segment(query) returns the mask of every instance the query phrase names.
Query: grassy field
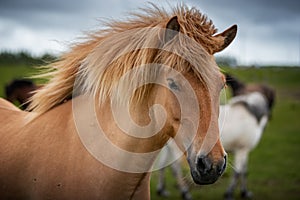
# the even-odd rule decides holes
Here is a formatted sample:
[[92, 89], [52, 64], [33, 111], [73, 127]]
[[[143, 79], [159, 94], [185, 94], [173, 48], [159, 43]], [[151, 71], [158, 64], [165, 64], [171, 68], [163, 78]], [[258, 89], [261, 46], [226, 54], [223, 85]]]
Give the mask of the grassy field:
[[[299, 159], [300, 146], [300, 68], [270, 68], [224, 68], [225, 71], [231, 73], [247, 83], [254, 82], [266, 83], [275, 88], [277, 95], [272, 119], [269, 123], [258, 146], [250, 155], [248, 182], [249, 189], [254, 193], [254, 199], [268, 199], [277, 200], [288, 199], [286, 200], [300, 199], [300, 157]], [[222, 199], [223, 194], [228, 184], [231, 172], [230, 165], [223, 177], [213, 185], [203, 186], [197, 186], [193, 184], [190, 178], [188, 168], [184, 168], [187, 180], [190, 184], [192, 193], [194, 199]], [[0, 66], [0, 96], [4, 96], [3, 89], [4, 85], [14, 78], [18, 77], [29, 76], [34, 70], [25, 66]], [[181, 199], [178, 191], [175, 186], [175, 181], [169, 169], [167, 170], [167, 185], [171, 196], [167, 199]], [[151, 185], [151, 193], [152, 199], [165, 199], [156, 196], [155, 189], [158, 175], [155, 171], [152, 176]]]

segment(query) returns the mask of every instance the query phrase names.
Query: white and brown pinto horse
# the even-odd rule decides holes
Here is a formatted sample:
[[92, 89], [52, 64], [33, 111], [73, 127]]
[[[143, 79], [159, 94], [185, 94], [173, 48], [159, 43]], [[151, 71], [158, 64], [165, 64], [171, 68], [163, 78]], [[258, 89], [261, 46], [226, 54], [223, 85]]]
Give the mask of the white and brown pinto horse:
[[270, 103], [264, 94], [257, 92], [251, 92], [244, 95], [233, 97], [228, 104], [220, 107], [220, 119], [225, 119], [220, 121], [221, 137], [222, 144], [227, 151], [233, 153], [234, 157], [234, 161], [233, 165], [234, 173], [232, 177], [232, 180], [225, 194], [225, 199], [233, 199], [234, 189], [236, 188], [239, 178], [241, 181], [241, 198], [252, 198], [252, 193], [248, 191], [246, 178], [247, 172], [247, 162], [250, 151], [254, 149], [259, 142], [269, 118], [271, 110], [268, 106]]
[[248, 84], [244, 83], [232, 75], [227, 73], [225, 74], [226, 78], [226, 83], [229, 87], [231, 89], [232, 95], [232, 96], [236, 96], [245, 94], [253, 92], [259, 92], [261, 93], [267, 98], [268, 102], [268, 106], [270, 110], [271, 110], [275, 101], [275, 91], [269, 86], [265, 84]]
[[[129, 21], [109, 23], [107, 29], [91, 34], [86, 42], [76, 45], [57, 62], [49, 66], [49, 70], [45, 76], [51, 76], [50, 81], [34, 95], [31, 105], [32, 112], [21, 111], [3, 99], [0, 100], [0, 199], [150, 199], [149, 184], [151, 167], [157, 153], [143, 158], [148, 153], [159, 151], [171, 137], [186, 155], [194, 182], [201, 184], [212, 184], [223, 174], [226, 163], [226, 154], [220, 142], [218, 122], [219, 93], [224, 85], [225, 80], [214, 60], [213, 54], [226, 48], [234, 38], [237, 30], [236, 25], [221, 34], [217, 34], [212, 22], [194, 8], [190, 9], [185, 6], [179, 6], [168, 13], [162, 9], [153, 6], [144, 10], [145, 14], [137, 13]], [[85, 140], [93, 131], [97, 122], [104, 133], [103, 141], [92, 137]], [[130, 120], [123, 122], [124, 112], [114, 110], [114, 106], [129, 105]], [[204, 142], [206, 134], [215, 140], [209, 144]], [[187, 106], [180, 107], [180, 96], [183, 96]], [[195, 97], [187, 95], [185, 88], [191, 88]], [[107, 144], [104, 140], [109, 140], [112, 147], [102, 146], [98, 144]], [[184, 140], [185, 136], [192, 138], [188, 146]], [[156, 134], [149, 136], [149, 132], [157, 130], [157, 125], [159, 128]], [[89, 111], [91, 105], [95, 116], [91, 116]], [[110, 150], [110, 148], [118, 149], [119, 154]], [[126, 128], [120, 127], [119, 123], [124, 123]], [[161, 127], [161, 118], [164, 117], [164, 123]], [[183, 115], [187, 108], [189, 115]], [[123, 79], [129, 72], [129, 78]], [[122, 119], [116, 123], [116, 118]], [[191, 135], [194, 129], [195, 135]]]
[[260, 140], [262, 134], [269, 119], [270, 119], [275, 100], [275, 90], [264, 84], [244, 84], [232, 75], [226, 74], [226, 82], [229, 86], [231, 88], [233, 97], [228, 105], [221, 106], [220, 114], [220, 118], [224, 117], [225, 119], [221, 128], [221, 140], [225, 150], [234, 153], [234, 162], [233, 167], [234, 171], [231, 182], [225, 194], [225, 199], [233, 199], [234, 190], [236, 187], [239, 180], [241, 180], [241, 198], [252, 198], [252, 193], [247, 188], [247, 162], [250, 151], [254, 149]]

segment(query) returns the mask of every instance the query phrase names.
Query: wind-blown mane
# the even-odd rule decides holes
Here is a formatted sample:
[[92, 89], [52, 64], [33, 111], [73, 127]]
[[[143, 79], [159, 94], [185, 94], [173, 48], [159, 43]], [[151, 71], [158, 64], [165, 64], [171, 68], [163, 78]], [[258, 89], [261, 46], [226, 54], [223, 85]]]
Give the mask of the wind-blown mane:
[[[124, 22], [114, 21], [106, 23], [107, 28], [91, 34], [87, 38], [85, 42], [76, 45], [67, 53], [62, 56], [60, 60], [46, 67], [50, 70], [40, 77], [50, 77], [50, 81], [34, 95], [29, 109], [41, 114], [51, 109], [67, 100], [72, 98], [75, 81], [81, 93], [90, 94], [98, 98], [102, 103], [107, 97], [111, 97], [113, 90], [118, 89], [120, 98], [126, 94], [126, 90], [119, 88], [134, 87], [149, 79], [154, 80], [158, 72], [155, 68], [147, 70], [142, 74], [138, 74], [138, 78], [136, 77], [126, 84], [118, 85], [117, 82], [126, 72], [137, 67], [152, 63], [165, 64], [179, 71], [186, 71], [191, 70], [210, 87], [213, 82], [210, 75], [219, 69], [216, 67], [206, 67], [215, 65], [208, 64], [215, 61], [209, 56], [223, 45], [222, 38], [212, 37], [217, 32], [211, 20], [194, 8], [189, 9], [186, 5], [181, 5], [174, 9], [169, 13], [164, 10], [151, 4], [151, 6], [141, 10], [145, 13], [135, 13], [129, 20]], [[162, 29], [166, 27], [166, 23], [174, 16], [176, 16], [181, 27], [180, 32], [183, 34], [176, 35], [177, 39], [164, 43]], [[135, 93], [136, 97], [136, 101], [140, 101], [148, 95], [150, 86], [144, 86]], [[195, 44], [187, 44], [187, 39], [183, 35], [187, 36], [193, 39]], [[194, 60], [194, 63], [188, 63], [187, 60]], [[180, 55], [184, 55], [184, 60]]]

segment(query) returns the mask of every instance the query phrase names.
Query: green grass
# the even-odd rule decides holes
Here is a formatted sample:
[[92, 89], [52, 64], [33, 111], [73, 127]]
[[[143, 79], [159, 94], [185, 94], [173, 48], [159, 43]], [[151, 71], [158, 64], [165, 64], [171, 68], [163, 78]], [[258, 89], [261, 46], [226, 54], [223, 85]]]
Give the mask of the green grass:
[[[279, 199], [293, 200], [300, 199], [300, 160], [299, 162], [300, 145], [300, 68], [263, 68], [259, 69], [253, 68], [224, 68], [224, 70], [233, 74], [243, 81], [248, 83], [255, 82], [266, 83], [275, 88], [277, 96], [273, 113], [273, 117], [267, 127], [257, 148], [250, 154], [248, 182], [249, 189], [254, 193], [254, 199], [270, 199], [274, 200]], [[184, 169], [186, 178], [191, 186], [191, 191], [194, 199], [222, 199], [225, 190], [229, 182], [232, 170], [229, 166], [222, 178], [212, 185], [202, 186], [197, 186], [193, 184], [190, 178], [187, 165]], [[3, 89], [4, 85], [14, 78], [26, 77], [32, 75], [35, 69], [25, 66], [0, 66], [0, 96], [4, 96]], [[181, 198], [179, 192], [175, 187], [176, 183], [169, 169], [167, 172], [167, 185], [171, 195], [168, 199], [176, 200]], [[151, 181], [151, 193], [152, 199], [164, 199], [157, 196], [155, 191], [158, 173], [154, 171]]]

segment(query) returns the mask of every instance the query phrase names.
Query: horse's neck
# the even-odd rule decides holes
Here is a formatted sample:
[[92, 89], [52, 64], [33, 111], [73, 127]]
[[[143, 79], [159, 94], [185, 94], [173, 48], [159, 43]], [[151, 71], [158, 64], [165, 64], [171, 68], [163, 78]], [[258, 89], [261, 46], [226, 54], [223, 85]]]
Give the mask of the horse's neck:
[[124, 108], [126, 109], [118, 108], [111, 106], [111, 102], [107, 101], [101, 107], [97, 108], [97, 114], [98, 122], [107, 136], [109, 138], [119, 147], [131, 152], [138, 153], [143, 153], [152, 152], [159, 149], [164, 146], [168, 139], [165, 133], [165, 130], [163, 126], [164, 119], [160, 120], [161, 116], [157, 116], [161, 114], [160, 113], [150, 109], [146, 101], [143, 105], [135, 105], [130, 107], [130, 109]]
[[[70, 192], [66, 195], [74, 195], [74, 197], [93, 197], [98, 196], [104, 199], [149, 199], [149, 184], [150, 174], [146, 170], [133, 173], [135, 168], [129, 168], [128, 166], [132, 167], [139, 166], [140, 163], [144, 164], [148, 162], [144, 167], [150, 169], [152, 161], [133, 159], [129, 157], [124, 157], [122, 153], [119, 155], [115, 148], [110, 148], [122, 144], [118, 137], [118, 131], [115, 127], [116, 125], [110, 121], [112, 116], [106, 109], [99, 110], [95, 110], [92, 104], [78, 97], [70, 101], [66, 102], [33, 120], [30, 124], [31, 128], [27, 127], [26, 134], [32, 136], [32, 129], [37, 130], [41, 129], [41, 124], [49, 124], [42, 129], [44, 130], [33, 139], [33, 137], [28, 138], [30, 142], [39, 141], [38, 146], [47, 146], [47, 152], [54, 152], [48, 156], [55, 156], [50, 158], [45, 157], [46, 152], [33, 150], [35, 155], [30, 162], [38, 164], [31, 166], [39, 168], [30, 170], [30, 177], [35, 175], [37, 170], [47, 177], [39, 177], [42, 179], [48, 179], [50, 184], [51, 181], [62, 182], [69, 186], [74, 182], [83, 183], [87, 189], [82, 194], [74, 188], [70, 188]], [[96, 130], [96, 135], [89, 134], [93, 133], [97, 123], [94, 118], [93, 111], [100, 112], [101, 118], [99, 124], [105, 132], [106, 138], [97, 135], [102, 135]], [[63, 168], [72, 169], [70, 174], [76, 174], [75, 178], [66, 174], [56, 177], [60, 170], [57, 167], [57, 163], [61, 163], [59, 167]], [[48, 160], [46, 170], [51, 170], [52, 174], [43, 173], [44, 168], [38, 167], [42, 160]], [[50, 138], [50, 133], [53, 141], [50, 146], [48, 141], [43, 138]], [[111, 139], [110, 146], [106, 147], [105, 139]], [[136, 143], [136, 151], [140, 150], [140, 144]], [[125, 140], [124, 146], [133, 142]]]
[[[116, 114], [113, 114], [110, 101], [105, 102], [102, 106], [92, 106], [96, 103], [84, 97], [79, 97], [73, 101], [73, 105], [74, 119], [77, 126], [77, 130], [80, 135], [82, 131], [85, 134], [80, 136], [84, 145], [94, 157], [108, 166], [119, 171], [126, 173], [128, 172], [128, 177], [123, 177], [124, 185], [128, 184], [137, 188], [133, 188], [134, 196], [138, 196], [147, 194], [149, 186], [149, 172], [161, 147], [166, 141], [161, 139], [159, 134], [149, 138], [138, 138], [127, 134], [136, 134], [140, 127], [137, 128], [131, 120], [133, 120], [137, 123], [142, 123], [141, 127], [146, 124], [149, 119], [143, 120], [146, 111], [147, 115], [149, 111], [147, 109], [140, 107], [136, 107], [132, 111], [131, 116], [123, 115], [122, 111], [116, 110]], [[118, 124], [118, 120], [122, 122], [124, 117], [133, 117], [124, 122], [130, 125], [124, 128], [124, 124]], [[117, 174], [112, 173], [110, 178], [113, 179], [121, 177]], [[81, 130], [80, 124], [84, 125]], [[90, 133], [90, 139], [87, 137]]]
[[102, 172], [99, 176], [99, 182], [97, 183], [101, 197], [100, 199], [132, 199], [136, 200], [145, 199], [145, 200], [150, 199], [150, 173], [131, 173], [121, 172], [110, 168], [104, 167]]
[[[126, 171], [136, 173], [149, 171], [157, 155], [168, 139], [165, 133], [164, 127], [157, 126], [158, 119], [150, 119], [148, 105], [142, 106], [135, 106], [135, 108], [131, 109], [130, 113], [124, 114], [125, 110], [117, 110], [113, 111], [110, 101], [107, 101], [100, 106], [93, 100], [84, 96], [80, 96], [72, 100], [72, 108], [73, 118], [77, 131], [82, 142], [89, 151], [98, 159], [107, 159], [104, 155], [111, 155], [116, 161], [117, 167], [124, 166]], [[129, 159], [131, 162], [127, 163]]]

